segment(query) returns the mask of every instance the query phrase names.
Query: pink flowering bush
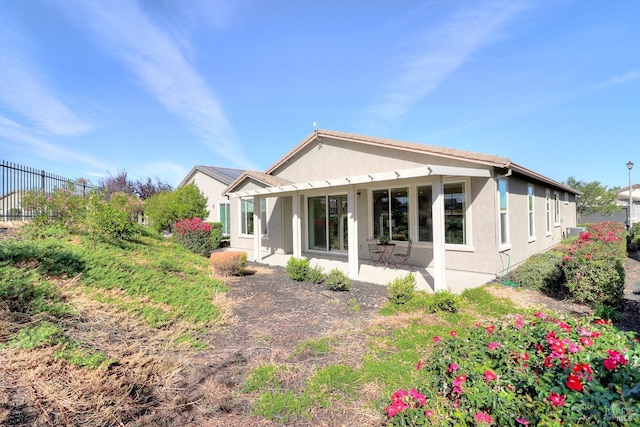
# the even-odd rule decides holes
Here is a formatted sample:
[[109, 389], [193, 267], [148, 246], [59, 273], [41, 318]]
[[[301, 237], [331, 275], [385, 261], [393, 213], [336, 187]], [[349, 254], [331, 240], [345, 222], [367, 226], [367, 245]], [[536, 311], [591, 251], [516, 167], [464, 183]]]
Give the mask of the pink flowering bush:
[[408, 390], [399, 390], [392, 395], [390, 404], [384, 409], [391, 426], [427, 425], [448, 426], [468, 425], [549, 426], [590, 426], [594, 425], [631, 426], [640, 425], [640, 342], [631, 334], [617, 331], [608, 321], [566, 320], [556, 319], [541, 312], [531, 316], [509, 316], [503, 321], [490, 324], [478, 324], [468, 332], [459, 330], [444, 337], [436, 337], [422, 359], [416, 362], [418, 380]]
[[566, 285], [572, 297], [577, 301], [593, 305], [600, 304], [616, 307], [622, 301], [624, 292], [626, 247], [625, 230], [621, 223], [604, 223], [590, 224], [586, 232], [581, 233], [575, 243], [568, 249], [568, 253], [563, 257], [563, 268], [566, 280]]
[[212, 228], [210, 224], [197, 217], [179, 220], [174, 224], [174, 237], [178, 243], [195, 253], [204, 256], [208, 256], [212, 248], [211, 239]]

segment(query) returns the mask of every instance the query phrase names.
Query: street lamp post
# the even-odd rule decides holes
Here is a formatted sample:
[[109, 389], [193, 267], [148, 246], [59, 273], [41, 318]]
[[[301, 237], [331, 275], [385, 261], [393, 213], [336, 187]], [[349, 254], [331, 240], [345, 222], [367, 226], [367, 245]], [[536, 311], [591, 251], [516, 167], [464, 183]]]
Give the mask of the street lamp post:
[[628, 225], [629, 229], [631, 228], [632, 224], [632, 209], [633, 207], [632, 192], [631, 170], [632, 170], [634, 163], [630, 161], [626, 164], [626, 165], [629, 171], [629, 200], [628, 221]]

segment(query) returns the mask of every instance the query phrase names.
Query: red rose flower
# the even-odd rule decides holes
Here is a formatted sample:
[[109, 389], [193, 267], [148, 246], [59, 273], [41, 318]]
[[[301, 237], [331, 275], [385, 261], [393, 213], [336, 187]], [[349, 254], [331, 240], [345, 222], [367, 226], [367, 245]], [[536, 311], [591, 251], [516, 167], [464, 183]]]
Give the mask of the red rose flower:
[[581, 381], [580, 380], [577, 376], [573, 374], [569, 374], [566, 383], [567, 387], [572, 390], [577, 391], [581, 391], [583, 390], [583, 386]]

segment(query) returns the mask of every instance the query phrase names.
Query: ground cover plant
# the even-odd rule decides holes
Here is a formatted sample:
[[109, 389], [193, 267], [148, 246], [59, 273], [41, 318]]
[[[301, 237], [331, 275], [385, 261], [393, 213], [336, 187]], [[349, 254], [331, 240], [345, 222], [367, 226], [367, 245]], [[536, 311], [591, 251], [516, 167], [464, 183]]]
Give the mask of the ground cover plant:
[[[571, 319], [551, 312], [534, 316], [537, 310], [524, 309], [499, 296], [501, 289], [517, 294], [519, 289], [492, 286], [468, 290], [461, 295], [415, 291], [403, 305], [390, 301], [387, 288], [353, 282], [351, 292], [326, 292], [327, 285], [289, 280], [285, 270], [248, 263], [245, 275], [225, 277], [226, 285], [211, 275], [210, 261], [163, 237], [144, 231], [125, 240], [100, 236], [95, 245], [88, 234], [70, 234], [57, 227], [55, 239], [0, 241], [0, 267], [9, 284], [0, 290], [11, 304], [0, 305], [0, 387], [8, 392], [0, 395], [0, 422], [6, 425], [284, 425], [420, 425], [408, 415], [422, 406], [425, 425], [524, 425], [518, 421], [554, 426], [556, 415], [571, 410], [568, 420], [577, 425], [635, 425], [636, 392], [630, 383], [637, 380], [638, 353], [635, 341], [609, 325]], [[538, 418], [520, 410], [518, 400], [533, 389], [539, 392], [529, 405], [546, 405]], [[413, 405], [388, 417], [393, 400]], [[454, 380], [460, 388], [458, 407], [454, 408]], [[595, 401], [610, 413], [587, 410]], [[531, 375], [524, 375], [518, 369], [528, 369]], [[513, 348], [522, 356], [514, 360]], [[544, 347], [541, 351], [529, 336]]]
[[[71, 234], [63, 227], [57, 237], [40, 240], [8, 239], [0, 241], [0, 354], [3, 360], [0, 377], [3, 389], [11, 392], [0, 398], [0, 415], [5, 425], [121, 425], [132, 420], [143, 420], [150, 405], [170, 412], [180, 403], [175, 390], [176, 374], [182, 369], [179, 361], [165, 358], [166, 351], [193, 351], [209, 348], [200, 338], [211, 328], [223, 321], [226, 315], [224, 309], [215, 303], [226, 289], [223, 283], [212, 276], [208, 261], [163, 238], [143, 232], [132, 240], [101, 238], [95, 241], [90, 234]], [[9, 404], [13, 396], [24, 396], [33, 406]]]

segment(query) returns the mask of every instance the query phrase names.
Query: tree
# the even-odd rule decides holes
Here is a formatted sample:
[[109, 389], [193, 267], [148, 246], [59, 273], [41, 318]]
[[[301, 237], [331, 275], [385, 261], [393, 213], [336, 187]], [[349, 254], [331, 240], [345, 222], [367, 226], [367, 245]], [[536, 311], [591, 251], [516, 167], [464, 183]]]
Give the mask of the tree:
[[156, 178], [154, 183], [148, 176], [145, 180], [136, 180], [135, 182], [129, 179], [127, 172], [123, 170], [118, 172], [114, 177], [109, 171], [107, 177], [100, 179], [98, 187], [107, 191], [108, 195], [119, 192], [136, 196], [141, 200], [145, 200], [154, 195], [166, 191], [170, 191], [173, 189], [171, 185]]
[[155, 182], [152, 182], [151, 178], [147, 177], [146, 181], [137, 180], [135, 183], [135, 191], [140, 200], [145, 200], [151, 197], [164, 191], [169, 191], [174, 190], [170, 184], [163, 182], [156, 178]]
[[620, 206], [616, 205], [617, 193], [612, 189], [608, 189], [598, 181], [588, 182], [576, 180], [573, 176], [567, 179], [567, 185], [581, 192], [583, 194], [576, 197], [576, 211], [579, 216], [594, 214], [610, 215], [620, 210]]
[[145, 214], [149, 220], [150, 226], [158, 231], [167, 231], [171, 229], [177, 220], [197, 217], [201, 219], [207, 217], [209, 213], [206, 208], [208, 199], [203, 195], [195, 184], [192, 183], [179, 188], [174, 191], [164, 191], [151, 197], [144, 202]]
[[128, 179], [127, 171], [118, 171], [117, 176], [113, 176], [108, 170], [108, 176], [100, 179], [98, 185], [99, 189], [105, 189], [109, 195], [115, 193], [119, 192], [127, 194], [134, 195], [135, 193], [135, 187], [134, 183]]

